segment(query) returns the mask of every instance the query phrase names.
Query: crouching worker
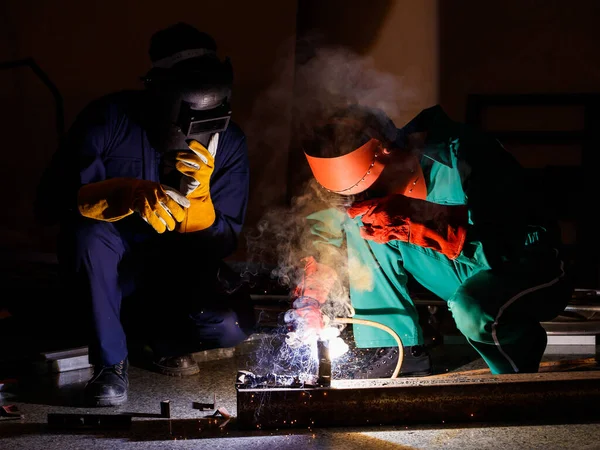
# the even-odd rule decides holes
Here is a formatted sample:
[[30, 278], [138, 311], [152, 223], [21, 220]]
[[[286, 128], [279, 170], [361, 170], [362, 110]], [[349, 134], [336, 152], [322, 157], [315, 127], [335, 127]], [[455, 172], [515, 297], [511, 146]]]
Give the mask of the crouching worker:
[[230, 119], [232, 69], [228, 59], [222, 61], [216, 55], [216, 44], [212, 38], [188, 25], [180, 23], [153, 34], [149, 51], [153, 67], [144, 78], [145, 89], [111, 94], [93, 102], [78, 116], [63, 145], [56, 153], [40, 184], [36, 208], [38, 217], [46, 223], [59, 222], [58, 256], [60, 270], [73, 302], [71, 314], [89, 333], [89, 358], [96, 371], [84, 390], [88, 404], [99, 406], [119, 405], [126, 401], [128, 389], [128, 338], [139, 338], [150, 346], [152, 367], [161, 374], [176, 376], [194, 375], [200, 370], [191, 353], [201, 350], [235, 346], [246, 338], [254, 322], [249, 296], [238, 291], [232, 295], [220, 288], [219, 278], [229, 269], [222, 260], [235, 251], [246, 213], [249, 184], [249, 167], [245, 134]]
[[[446, 302], [457, 327], [487, 364], [493, 374], [537, 372], [547, 344], [547, 335], [540, 322], [551, 320], [564, 310], [572, 294], [572, 286], [560, 251], [561, 243], [556, 224], [548, 217], [534, 212], [536, 208], [524, 193], [524, 171], [510, 154], [495, 140], [450, 119], [438, 105], [425, 110], [399, 130], [382, 111], [356, 105], [337, 112], [317, 128], [315, 135], [304, 146], [304, 152], [315, 179], [322, 188], [346, 199], [345, 207], [333, 207], [311, 214], [308, 218], [316, 246], [347, 244], [347, 257], [362, 269], [349, 271], [349, 296], [357, 318], [378, 322], [393, 329], [403, 341], [405, 351], [400, 376], [424, 376], [432, 373], [430, 357], [425, 349], [417, 311], [407, 287], [409, 274], [424, 287]], [[321, 307], [327, 300], [327, 275], [319, 277], [318, 273], [325, 270], [327, 274], [336, 269], [309, 258], [303, 279], [287, 317], [318, 333], [323, 325], [320, 315]], [[388, 333], [366, 325], [354, 325], [353, 330], [357, 348], [373, 349], [353, 378], [382, 378], [391, 376], [399, 358], [396, 342]], [[365, 273], [373, 280], [368, 290], [362, 286]], [[306, 292], [303, 286], [320, 286]]]

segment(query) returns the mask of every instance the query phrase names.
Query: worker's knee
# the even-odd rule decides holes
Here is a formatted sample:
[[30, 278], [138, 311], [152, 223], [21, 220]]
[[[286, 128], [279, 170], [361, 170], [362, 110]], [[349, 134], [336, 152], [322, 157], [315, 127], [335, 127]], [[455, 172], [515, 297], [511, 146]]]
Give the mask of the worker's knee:
[[95, 257], [101, 255], [104, 261], [112, 254], [119, 258], [123, 251], [124, 246], [119, 234], [113, 224], [106, 222], [87, 220], [80, 220], [77, 224], [62, 232], [60, 240], [61, 246], [61, 253], [66, 256], [79, 260], [83, 258]]
[[483, 309], [482, 302], [478, 299], [472, 297], [468, 292], [459, 289], [455, 295], [448, 301], [448, 306], [451, 312], [457, 327], [462, 334], [469, 339], [476, 342], [489, 343], [493, 343], [492, 328], [495, 319]]
[[193, 315], [198, 343], [199, 347], [204, 349], [213, 348], [224, 348], [233, 347], [245, 340], [248, 336], [241, 328], [238, 316], [234, 311], [228, 310], [220, 311], [202, 311]]
[[231, 347], [237, 345], [248, 337], [243, 332], [240, 327], [237, 314], [232, 311], [227, 311], [222, 315], [222, 319], [219, 325], [218, 341], [220, 347]]

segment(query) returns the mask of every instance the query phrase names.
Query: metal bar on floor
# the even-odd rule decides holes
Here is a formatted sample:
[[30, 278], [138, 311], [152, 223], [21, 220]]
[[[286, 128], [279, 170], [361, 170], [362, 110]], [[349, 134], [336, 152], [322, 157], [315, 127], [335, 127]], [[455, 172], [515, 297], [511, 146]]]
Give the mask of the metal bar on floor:
[[401, 425], [418, 423], [439, 424], [454, 422], [505, 422], [548, 421], [571, 422], [575, 420], [594, 420], [600, 418], [600, 371], [584, 371], [569, 373], [550, 373], [464, 376], [433, 376], [429, 377], [368, 380], [332, 380], [330, 388], [246, 388], [242, 385], [237, 386], [238, 426], [242, 429], [266, 429], [385, 425]]

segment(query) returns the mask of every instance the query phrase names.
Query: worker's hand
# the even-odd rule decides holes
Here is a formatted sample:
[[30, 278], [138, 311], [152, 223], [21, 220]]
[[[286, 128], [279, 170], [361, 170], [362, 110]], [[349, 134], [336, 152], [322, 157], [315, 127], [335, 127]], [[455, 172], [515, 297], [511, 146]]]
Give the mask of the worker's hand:
[[214, 169], [214, 162], [217, 151], [219, 139], [219, 133], [215, 133], [211, 138], [206, 149], [199, 141], [191, 140], [188, 145], [191, 152], [186, 151], [178, 152], [176, 156], [176, 169], [183, 174], [180, 186], [180, 190], [187, 198], [196, 198], [209, 195], [210, 184], [210, 178]]
[[407, 197], [397, 194], [387, 197], [367, 200], [353, 204], [347, 211], [350, 218], [355, 218], [360, 216], [363, 224], [360, 231], [362, 237], [380, 243], [386, 243], [392, 240], [408, 240], [409, 226], [410, 222], [408, 218], [410, 211], [410, 201]]
[[135, 201], [134, 208], [146, 222], [150, 224], [158, 233], [162, 233], [166, 231], [172, 231], [176, 228], [176, 223], [183, 221], [185, 217], [185, 211], [190, 205], [190, 200], [176, 190], [165, 185], [151, 186], [149, 190], [138, 195], [138, 197]]
[[207, 148], [193, 139], [188, 145], [191, 152], [177, 152], [177, 158], [176, 169], [183, 174], [180, 185], [180, 190], [191, 202], [191, 206], [187, 211], [185, 219], [178, 228], [181, 233], [197, 231], [210, 227], [214, 223], [216, 215], [210, 195], [210, 181], [215, 165], [215, 159], [220, 135], [216, 133], [211, 138]]
[[360, 231], [362, 237], [382, 244], [394, 240], [398, 240], [426, 248], [430, 248], [445, 255], [451, 259], [455, 259], [460, 253], [464, 244], [468, 223], [468, 208], [464, 205], [444, 205], [407, 197], [400, 194], [395, 194], [384, 198], [368, 200], [354, 204], [346, 211], [350, 218], [360, 217], [363, 224]]
[[190, 201], [175, 190], [156, 182], [131, 178], [114, 178], [107, 180], [88, 184], [81, 187], [78, 193], [78, 209], [82, 216], [98, 220], [111, 222], [119, 220], [136, 212], [159, 233], [174, 230], [177, 222], [181, 222], [185, 217], [185, 209], [190, 206]]
[[315, 341], [324, 328], [326, 321], [321, 311], [319, 302], [313, 298], [307, 297], [300, 297], [293, 302], [292, 308], [285, 313], [284, 320], [290, 329], [286, 341], [291, 346], [296, 346]]

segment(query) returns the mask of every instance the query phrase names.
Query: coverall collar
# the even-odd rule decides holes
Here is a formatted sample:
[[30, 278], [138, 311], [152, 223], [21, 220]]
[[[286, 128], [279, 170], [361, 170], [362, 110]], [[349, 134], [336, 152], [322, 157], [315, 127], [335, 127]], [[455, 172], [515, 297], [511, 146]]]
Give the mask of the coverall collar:
[[427, 132], [424, 147], [421, 153], [425, 156], [448, 167], [452, 167], [450, 151], [454, 139], [449, 139], [456, 124], [448, 117], [439, 104], [423, 110], [407, 124], [403, 128], [399, 129], [396, 142], [402, 147], [406, 146], [407, 135], [417, 132]]

